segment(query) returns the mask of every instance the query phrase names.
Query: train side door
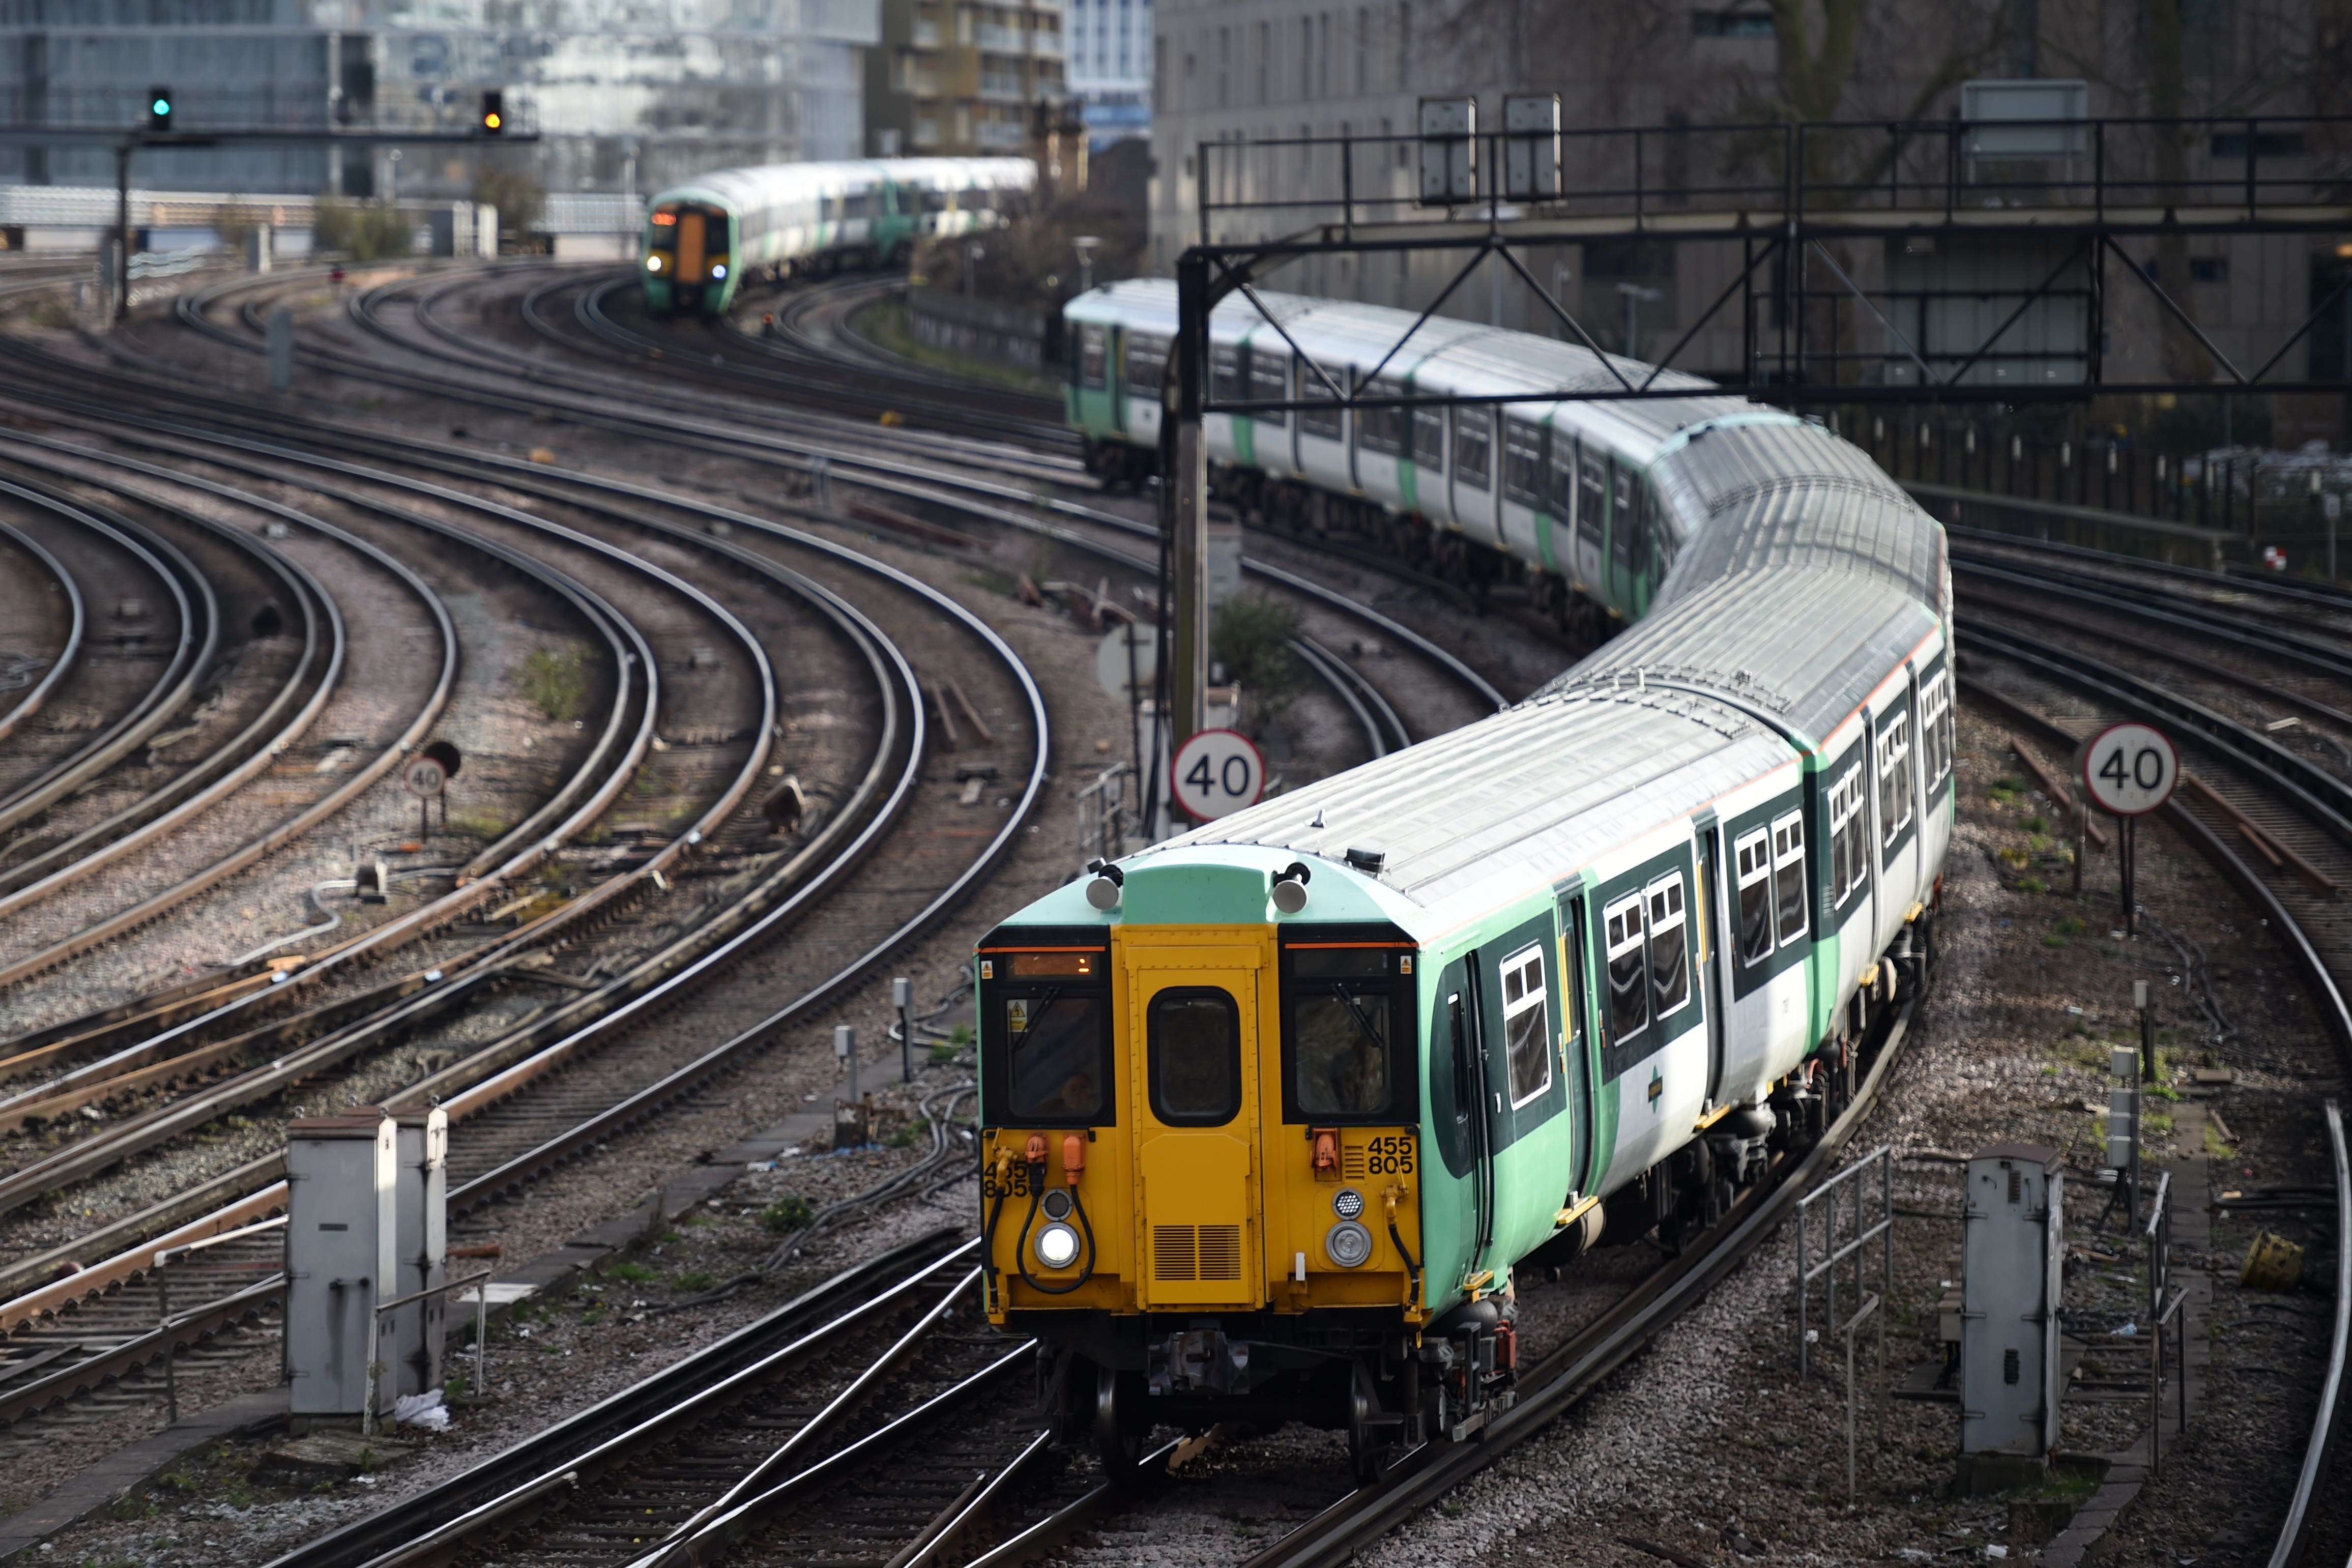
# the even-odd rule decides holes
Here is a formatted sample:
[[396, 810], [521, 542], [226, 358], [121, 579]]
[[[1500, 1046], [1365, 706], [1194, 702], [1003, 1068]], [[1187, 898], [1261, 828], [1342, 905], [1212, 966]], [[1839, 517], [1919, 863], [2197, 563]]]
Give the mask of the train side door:
[[1128, 396], [1126, 365], [1129, 334], [1125, 329], [1114, 326], [1111, 330], [1106, 371], [1110, 383], [1111, 420], [1114, 429], [1126, 432], [1129, 423]]
[[1264, 1300], [1261, 1237], [1257, 1222], [1259, 1110], [1257, 1074], [1262, 1031], [1261, 948], [1233, 941], [1233, 933], [1153, 927], [1146, 935], [1129, 927], [1118, 945], [1126, 984], [1128, 1124], [1135, 1129], [1137, 1194], [1134, 1208], [1140, 1303], [1150, 1310], [1255, 1307]]
[[1711, 823], [1699, 833], [1696, 843], [1697, 897], [1694, 915], [1696, 953], [1705, 986], [1704, 1005], [1708, 1028], [1707, 1103], [1711, 1107], [1720, 1101], [1727, 1063], [1728, 1017], [1723, 975], [1727, 955], [1719, 952], [1719, 932], [1730, 929], [1722, 913], [1725, 880], [1721, 864], [1721, 836], [1719, 826]]
[[1599, 1037], [1589, 1010], [1593, 1000], [1584, 963], [1590, 930], [1586, 898], [1580, 891], [1564, 903], [1560, 920], [1559, 957], [1563, 1014], [1560, 1034], [1571, 1142], [1569, 1168], [1571, 1198], [1589, 1191], [1595, 1173], [1591, 1168], [1594, 1141], [1592, 1085], [1589, 1043]]
[[[1448, 1173], [1458, 1182], [1459, 1205], [1443, 1215], [1429, 1206], [1433, 1189], [1423, 1184], [1423, 1237], [1458, 1237], [1454, 1254], [1461, 1269], [1471, 1274], [1488, 1267], [1495, 1226], [1492, 1089], [1480, 1020], [1478, 964], [1475, 951], [1447, 963], [1441, 973], [1428, 1053], [1431, 1121], [1436, 1134], [1437, 1152]], [[1448, 1262], [1433, 1247], [1424, 1261], [1433, 1281], [1445, 1277]]]

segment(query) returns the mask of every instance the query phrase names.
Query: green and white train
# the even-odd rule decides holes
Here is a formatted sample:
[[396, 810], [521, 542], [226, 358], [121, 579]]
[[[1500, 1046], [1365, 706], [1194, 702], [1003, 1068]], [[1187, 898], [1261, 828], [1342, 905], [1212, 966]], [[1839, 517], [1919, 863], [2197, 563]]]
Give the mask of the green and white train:
[[1035, 184], [1036, 165], [1026, 158], [914, 158], [781, 164], [718, 171], [655, 195], [648, 210], [640, 265], [646, 304], [658, 315], [686, 310], [714, 316], [724, 312], [746, 280], [801, 272], [890, 265], [917, 239], [992, 227], [1022, 211]]
[[[976, 954], [990, 1310], [996, 1321], [1046, 1341], [1062, 1417], [1125, 1465], [1152, 1425], [1297, 1418], [1345, 1427], [1366, 1468], [1396, 1446], [1468, 1435], [1512, 1397], [1515, 1269], [1566, 1266], [1593, 1243], [1701, 1228], [1823, 1128], [1854, 1089], [1858, 1047], [1925, 978], [1954, 812], [1950, 584], [1943, 530], [1860, 452], [1822, 427], [1684, 380], [1687, 398], [1619, 404], [1552, 402], [1317, 419], [1219, 417], [1207, 435], [1228, 493], [1275, 487], [1381, 509], [1397, 526], [1469, 533], [1575, 586], [1633, 625], [1532, 698], [1489, 719], [1202, 826], [1055, 890], [995, 926]], [[1097, 442], [1156, 439], [1156, 383], [1174, 326], [1172, 289], [1128, 283], [1073, 301], [1071, 416]], [[1486, 395], [1615, 383], [1593, 355], [1545, 339], [1433, 321], [1394, 368], [1402, 388]], [[1277, 297], [1289, 334], [1343, 386], [1412, 323], [1404, 313]], [[1290, 350], [1244, 302], [1214, 318], [1215, 376], [1271, 401], [1306, 385]]]

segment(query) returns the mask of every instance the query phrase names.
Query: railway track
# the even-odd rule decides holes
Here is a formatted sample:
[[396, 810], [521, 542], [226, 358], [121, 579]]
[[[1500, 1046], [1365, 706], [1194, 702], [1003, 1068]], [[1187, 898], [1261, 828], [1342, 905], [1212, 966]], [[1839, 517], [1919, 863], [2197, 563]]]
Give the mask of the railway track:
[[[2352, 729], [2328, 689], [2352, 671], [2352, 596], [2186, 570], [2147, 567], [1967, 535], [1954, 558], [1964, 591], [1960, 634], [1974, 668], [1963, 670], [1962, 689], [2063, 752], [2109, 721], [2129, 719], [2159, 725], [2177, 742], [2189, 782], [2161, 812], [2167, 822], [2252, 906], [2277, 938], [2315, 1005], [2328, 1041], [2322, 1050], [2269, 1039], [2258, 1047], [2264, 1066], [2289, 1078], [2341, 1087], [2352, 1075], [2352, 1009], [2346, 1002], [2345, 977], [2352, 973], [2352, 928], [2339, 900], [2352, 878], [2352, 762], [2341, 750]], [[2320, 1397], [2270, 1562], [2283, 1566], [2304, 1555], [2326, 1500], [2352, 1495], [2352, 1453], [2336, 1439], [2352, 1320], [2352, 1251], [2338, 1259]], [[2339, 1228], [2352, 1221], [2352, 1189], [2340, 1117], [2331, 1100], [2326, 1117]], [[2296, 729], [2317, 732], [2317, 744], [2295, 750], [2278, 738]], [[2063, 617], [2032, 615], [2034, 600], [2064, 609]], [[2151, 661], [2171, 668], [2163, 680], [2143, 672]]]
[[[826, 833], [792, 859], [798, 889], [760, 919], [755, 906], [739, 898], [712, 920], [656, 948], [635, 973], [616, 978], [640, 986], [602, 1019], [555, 1007], [530, 1038], [502, 1037], [504, 1062], [468, 1058], [472, 1084], [463, 1070], [436, 1075], [419, 1092], [457, 1090], [450, 1108], [484, 1136], [457, 1140], [461, 1203], [479, 1204], [652, 1114], [765, 1047], [782, 1023], [824, 1000], [954, 902], [1005, 848], [1037, 800], [1046, 752], [1043, 700], [1002, 641], [936, 591], [839, 547], [740, 513], [677, 504], [657, 491], [518, 465], [518, 472], [489, 475], [506, 489], [532, 487], [542, 507], [601, 512], [608, 527], [621, 522], [668, 548], [717, 553], [747, 576], [794, 580], [860, 628], [875, 661], [894, 681], [897, 744], [882, 748], [893, 762], [865, 791], [899, 810], [911, 796], [925, 745], [920, 698], [907, 660], [839, 587], [822, 585], [773, 556], [814, 558], [826, 573], [862, 583], [858, 591], [872, 600], [878, 582], [893, 603], [883, 617], [905, 621], [908, 600], [924, 614], [956, 623], [982, 662], [958, 655], [966, 673], [996, 660], [1014, 713], [1004, 745], [1015, 778], [1018, 801], [976, 858], [950, 870], [929, 898], [868, 910], [869, 920], [840, 921], [808, 957], [822, 971], [806, 976], [770, 975], [786, 983], [757, 995], [800, 994], [796, 980], [814, 981], [797, 1005], [775, 1015], [772, 1005], [734, 997], [735, 1026], [719, 1031], [720, 1047], [651, 1061], [635, 1052], [627, 1072], [579, 1070], [600, 1059], [591, 1048], [601, 1035], [627, 1019], [649, 1017], [656, 1005], [677, 1006], [694, 981], [748, 948], [786, 917], [817, 906], [818, 896], [885, 837], [886, 815], [862, 813], [858, 800], [828, 799]], [[226, 443], [247, 455], [224, 459], [222, 438], [199, 431], [157, 433], [152, 420], [136, 432], [110, 422], [111, 438], [189, 460], [255, 468], [262, 457], [285, 463], [319, 459], [233, 437]], [[634, 871], [637, 880], [657, 879], [664, 862], [677, 876], [679, 858], [697, 846], [692, 834], [675, 839]], [[93, 1272], [93, 1284], [138, 1273], [136, 1249]], [[231, 1172], [223, 1185], [246, 1185], [272, 1175], [265, 1167]], [[704, 837], [713, 870], [727, 876], [725, 843]], [[448, 462], [476, 481], [485, 477], [479, 463]], [[709, 1014], [719, 1010], [707, 994], [683, 1003]], [[852, 954], [838, 950], [870, 936], [876, 942]], [[711, 1037], [694, 1028], [686, 1037]]]
[[[943, 450], [937, 438], [892, 431], [854, 431], [855, 445], [755, 432], [719, 439], [709, 433], [714, 415], [734, 425], [751, 417], [739, 402], [715, 411], [706, 400], [666, 405], [700, 414], [699, 419], [665, 414], [650, 421], [633, 414], [615, 419], [609, 408], [574, 396], [563, 404], [594, 423], [699, 449], [783, 466], [805, 476], [820, 459], [837, 479], [873, 490], [896, 506], [912, 502], [929, 518], [969, 529], [973, 523], [1055, 541], [1156, 581], [1157, 564], [1117, 546], [1118, 539], [1158, 540], [1157, 526], [1065, 498], [1045, 502], [1053, 521], [1040, 520], [1034, 482], [1088, 483], [1072, 466], [1033, 472], [1035, 459], [1024, 457], [1019, 467], [1032, 488], [940, 467], [941, 462], [1003, 463], [1002, 448], [980, 449], [967, 441]], [[453, 367], [544, 379], [547, 369], [513, 353], [484, 349], [434, 315], [431, 300], [463, 284], [441, 282], [418, 293], [415, 317], [430, 341], [422, 343], [387, 323], [384, 310], [411, 286], [396, 282], [354, 299], [351, 314], [376, 337]], [[1326, 612], [1340, 616], [1433, 663], [1476, 700], [1500, 707], [1503, 696], [1456, 656], [1400, 623], [1303, 576], [1247, 558], [1243, 570]], [[1409, 731], [1371, 680], [1329, 647], [1296, 649], [1313, 678], [1326, 685], [1364, 738], [1365, 755], [1375, 758], [1402, 743]], [[257, 353], [260, 307], [249, 298], [239, 314], [247, 330], [237, 333], [210, 319], [210, 306], [255, 287], [233, 282], [184, 300], [182, 321], [222, 342]], [[532, 289], [520, 308], [554, 342], [572, 342], [546, 300], [578, 284], [562, 279]], [[403, 380], [402, 375], [341, 353], [312, 349], [314, 362], [341, 374]], [[496, 397], [478, 384], [434, 383], [459, 397]], [[643, 379], [612, 386], [639, 404], [646, 397]], [[659, 346], [634, 334], [622, 334], [643, 353]]]

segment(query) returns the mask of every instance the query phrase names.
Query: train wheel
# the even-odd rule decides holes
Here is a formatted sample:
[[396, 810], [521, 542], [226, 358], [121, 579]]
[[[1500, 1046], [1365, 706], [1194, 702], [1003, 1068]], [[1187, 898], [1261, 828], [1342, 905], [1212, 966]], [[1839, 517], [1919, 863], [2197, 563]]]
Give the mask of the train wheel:
[[1140, 1390], [1133, 1386], [1135, 1379], [1124, 1379], [1114, 1369], [1097, 1368], [1094, 1427], [1095, 1446], [1108, 1479], [1114, 1487], [1130, 1484], [1138, 1477], [1147, 1433], [1139, 1420]]
[[1388, 1441], [1387, 1424], [1377, 1420], [1383, 1413], [1370, 1373], [1360, 1363], [1356, 1366], [1349, 1394], [1347, 1428], [1352, 1473], [1359, 1485], [1368, 1485], [1379, 1479]]

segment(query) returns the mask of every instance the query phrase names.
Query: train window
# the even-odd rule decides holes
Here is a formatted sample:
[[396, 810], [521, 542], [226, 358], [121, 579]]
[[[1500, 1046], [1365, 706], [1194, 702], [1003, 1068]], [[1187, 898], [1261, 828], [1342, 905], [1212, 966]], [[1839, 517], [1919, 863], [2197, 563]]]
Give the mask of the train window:
[[1442, 405], [1418, 404], [1412, 410], [1412, 458], [1416, 466], [1434, 475], [1444, 472], [1444, 412]]
[[1784, 946], [1801, 940], [1806, 931], [1804, 859], [1805, 845], [1801, 813], [1790, 812], [1772, 823], [1775, 904], [1779, 942]]
[[1108, 997], [1048, 985], [1036, 994], [1001, 996], [996, 1005], [1006, 1045], [1008, 1112], [1015, 1121], [1089, 1122], [1103, 1118], [1108, 1086], [1102, 1078]]
[[1576, 484], [1576, 444], [1573, 437], [1566, 431], [1555, 428], [1550, 438], [1550, 481], [1549, 493], [1551, 514], [1557, 521], [1565, 522], [1573, 516]]
[[1655, 1012], [1662, 1018], [1680, 1008], [1689, 998], [1688, 932], [1683, 874], [1675, 872], [1647, 888], [1651, 979]]
[[1106, 387], [1107, 329], [1102, 324], [1087, 323], [1080, 327], [1079, 385], [1084, 389], [1097, 390]]
[[1479, 489], [1488, 489], [1492, 417], [1486, 408], [1455, 408], [1454, 452], [1457, 483]]
[[[1403, 445], [1403, 410], [1395, 406], [1359, 408], [1355, 416], [1359, 445], [1364, 449], [1393, 457], [1402, 455]], [[1362, 395], [1376, 397], [1398, 397], [1403, 395], [1402, 384], [1394, 379], [1378, 378], [1362, 388]]]
[[1649, 996], [1643, 943], [1643, 895], [1636, 892], [1604, 910], [1612, 1040], [1622, 1044], [1645, 1026], [1649, 1019]]
[[1948, 674], [1940, 670], [1920, 686], [1920, 739], [1926, 784], [1931, 791], [1942, 784], [1952, 768], [1952, 750], [1949, 731], [1950, 691]]
[[1882, 847], [1890, 847], [1911, 821], [1913, 773], [1909, 736], [1909, 714], [1906, 712], [1895, 714], [1878, 731], [1880, 808]]
[[1452, 1056], [1453, 1102], [1456, 1123], [1467, 1122], [1480, 1098], [1476, 1084], [1475, 1046], [1463, 996], [1458, 993], [1449, 994], [1446, 1000]]
[[1127, 337], [1124, 367], [1127, 385], [1131, 395], [1156, 396], [1165, 374], [1170, 354], [1170, 339], [1131, 332]]
[[1507, 498], [1534, 509], [1545, 506], [1543, 491], [1547, 428], [1543, 426], [1508, 417], [1504, 420], [1505, 446], [1504, 488]]
[[1240, 363], [1241, 350], [1236, 345], [1213, 345], [1211, 356], [1212, 384], [1211, 396], [1215, 403], [1241, 401], [1243, 397], [1243, 381]]
[[[1343, 439], [1344, 414], [1339, 408], [1319, 409], [1310, 406], [1300, 411], [1300, 427], [1302, 434], [1332, 440]], [[1305, 361], [1301, 361], [1298, 374], [1299, 401], [1310, 404], [1333, 402], [1331, 391]], [[1332, 374], [1327, 366], [1325, 372], [1334, 384], [1345, 384], [1345, 374]]]
[[1169, 1125], [1223, 1125], [1240, 1110], [1240, 1011], [1231, 994], [1216, 986], [1167, 988], [1154, 995], [1146, 1013], [1150, 1100], [1155, 1117]]
[[1771, 837], [1768, 829], [1759, 827], [1736, 841], [1736, 856], [1739, 953], [1744, 963], [1754, 964], [1768, 957], [1774, 948]]
[[1582, 455], [1580, 465], [1580, 493], [1577, 521], [1577, 531], [1580, 541], [1596, 549], [1601, 543], [1605, 502], [1602, 460], [1597, 454]]
[[1869, 857], [1866, 852], [1866, 816], [1862, 764], [1858, 760], [1849, 764], [1832, 787], [1830, 795], [1833, 899], [1841, 902], [1867, 879]]
[[1291, 949], [1286, 989], [1291, 1110], [1306, 1119], [1377, 1115], [1391, 1109], [1395, 998], [1389, 979], [1395, 953], [1380, 948]]
[[1504, 960], [1501, 967], [1507, 1051], [1511, 1079], [1511, 1102], [1514, 1109], [1540, 1094], [1551, 1085], [1551, 1054], [1541, 946], [1531, 946]]
[[[1248, 362], [1248, 401], [1273, 403], [1287, 401], [1289, 397], [1286, 359], [1283, 355], [1252, 349]], [[1286, 427], [1288, 416], [1284, 411], [1261, 411], [1254, 417], [1276, 427]]]

